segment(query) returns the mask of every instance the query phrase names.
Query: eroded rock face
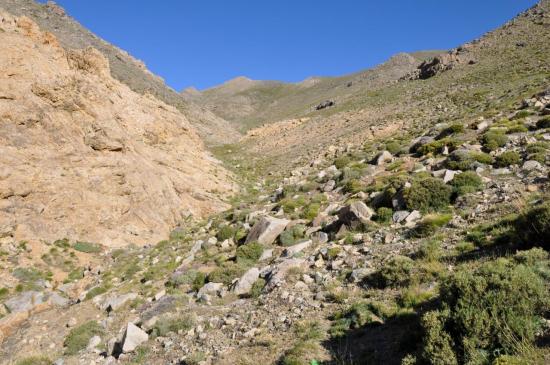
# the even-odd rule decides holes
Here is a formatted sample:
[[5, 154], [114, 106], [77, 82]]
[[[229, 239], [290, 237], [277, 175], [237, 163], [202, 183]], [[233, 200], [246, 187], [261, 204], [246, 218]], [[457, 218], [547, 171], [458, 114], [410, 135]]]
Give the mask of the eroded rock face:
[[137, 94], [110, 76], [109, 61], [98, 51], [91, 48], [67, 51], [59, 46], [54, 36], [40, 31], [37, 25], [25, 17], [16, 18], [6, 13], [0, 13], [0, 204], [0, 223], [4, 235], [20, 240], [69, 238], [101, 243], [112, 246], [153, 243], [163, 238], [178, 221], [190, 214], [200, 216], [225, 208], [220, 198], [231, 190], [226, 171], [205, 150], [201, 141], [184, 116], [176, 109], [163, 103], [151, 96]]

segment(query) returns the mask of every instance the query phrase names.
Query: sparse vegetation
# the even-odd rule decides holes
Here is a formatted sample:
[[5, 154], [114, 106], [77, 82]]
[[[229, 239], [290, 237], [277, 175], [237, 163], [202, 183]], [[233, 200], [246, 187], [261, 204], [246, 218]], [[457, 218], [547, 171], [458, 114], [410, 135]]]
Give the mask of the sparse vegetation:
[[101, 246], [97, 244], [93, 243], [85, 242], [76, 242], [73, 246], [73, 248], [77, 251], [87, 253], [100, 253], [102, 250]]
[[85, 349], [89, 342], [92, 337], [98, 335], [103, 335], [103, 330], [99, 324], [95, 321], [90, 321], [81, 325], [70, 330], [64, 341], [65, 351], [66, 355], [74, 355], [78, 354], [81, 350]]

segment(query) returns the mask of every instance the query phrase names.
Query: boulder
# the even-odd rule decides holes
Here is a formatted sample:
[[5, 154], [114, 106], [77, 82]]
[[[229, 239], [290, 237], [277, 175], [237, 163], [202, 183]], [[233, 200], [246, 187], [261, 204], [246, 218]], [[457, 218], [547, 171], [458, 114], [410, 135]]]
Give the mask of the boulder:
[[309, 247], [312, 243], [311, 239], [306, 241], [302, 242], [291, 246], [286, 248], [283, 254], [283, 255], [287, 257], [291, 257]]
[[100, 308], [109, 312], [111, 311], [115, 311], [122, 307], [127, 303], [132, 300], [136, 299], [138, 295], [135, 293], [126, 293], [128, 294], [117, 295], [113, 295], [104, 299], [99, 305]]
[[222, 283], [217, 283], [212, 282], [205, 284], [198, 292], [198, 297], [200, 297], [204, 295], [205, 294], [215, 294], [217, 293], [223, 288], [224, 284]]
[[374, 215], [374, 211], [370, 208], [364, 203], [360, 201], [356, 201], [345, 207], [341, 209], [338, 213], [339, 220], [344, 224], [350, 226], [356, 225], [357, 223], [361, 223], [366, 224], [370, 222], [370, 218]]
[[386, 151], [381, 151], [376, 155], [372, 161], [372, 164], [377, 165], [382, 165], [382, 164], [387, 162], [391, 162], [393, 158], [393, 156], [390, 152]]
[[245, 243], [254, 242], [256, 241], [264, 245], [268, 245], [273, 243], [278, 236], [282, 233], [290, 221], [285, 219], [280, 219], [272, 217], [267, 216], [261, 218], [259, 222], [254, 225], [247, 236]]
[[130, 322], [127, 325], [126, 330], [123, 337], [122, 344], [122, 353], [128, 353], [134, 351], [139, 345], [147, 341], [148, 341], [148, 334], [134, 324]]
[[235, 284], [233, 288], [234, 294], [241, 295], [249, 293], [250, 289], [251, 289], [254, 283], [259, 277], [260, 272], [258, 268], [251, 268], [244, 274], [242, 276]]
[[542, 164], [537, 161], [533, 160], [528, 160], [527, 162], [526, 160], [522, 166], [522, 170], [525, 171], [542, 170], [543, 168]]
[[395, 212], [394, 213], [392, 219], [394, 223], [400, 223], [406, 219], [410, 214], [410, 211], [400, 210]]
[[35, 291], [26, 291], [6, 301], [4, 304], [10, 313], [14, 313], [30, 311], [35, 307], [45, 302], [46, 300], [44, 293]]

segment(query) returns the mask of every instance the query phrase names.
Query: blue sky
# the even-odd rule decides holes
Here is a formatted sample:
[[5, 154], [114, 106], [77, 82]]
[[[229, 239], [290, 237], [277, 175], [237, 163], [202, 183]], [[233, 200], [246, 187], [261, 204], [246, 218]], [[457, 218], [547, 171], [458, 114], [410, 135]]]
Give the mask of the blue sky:
[[376, 65], [397, 52], [431, 49], [448, 49], [459, 45], [497, 27], [520, 12], [535, 4], [537, 0], [395, 0], [391, 1], [353, 0], [172, 0], [153, 1], [133, 0], [58, 0], [68, 13], [97, 35], [126, 50], [146, 63], [150, 70], [164, 78], [168, 84], [178, 91], [189, 86], [204, 89], [241, 75], [256, 79], [299, 81], [311, 76], [326, 76], [346, 74]]

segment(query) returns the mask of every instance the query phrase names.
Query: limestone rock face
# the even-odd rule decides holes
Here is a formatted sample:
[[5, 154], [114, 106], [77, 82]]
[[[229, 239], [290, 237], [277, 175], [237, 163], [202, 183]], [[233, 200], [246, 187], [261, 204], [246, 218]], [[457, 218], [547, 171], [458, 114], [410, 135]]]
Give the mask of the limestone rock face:
[[139, 95], [111, 77], [108, 60], [96, 49], [64, 50], [50, 33], [40, 31], [37, 25], [26, 17], [15, 17], [0, 11], [0, 225], [3, 237], [10, 236], [19, 241], [36, 239], [53, 240], [65, 237], [113, 246], [154, 243], [164, 238], [176, 223], [188, 215], [201, 216], [226, 208], [220, 199], [234, 188], [227, 181], [228, 173], [205, 150], [203, 144], [185, 117], [176, 109], [148, 95]]

